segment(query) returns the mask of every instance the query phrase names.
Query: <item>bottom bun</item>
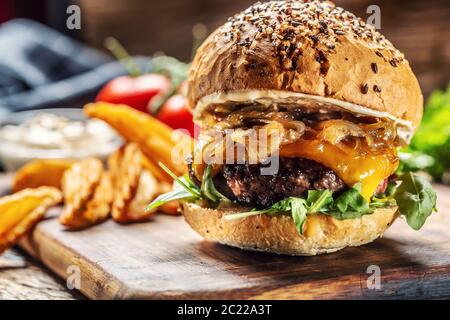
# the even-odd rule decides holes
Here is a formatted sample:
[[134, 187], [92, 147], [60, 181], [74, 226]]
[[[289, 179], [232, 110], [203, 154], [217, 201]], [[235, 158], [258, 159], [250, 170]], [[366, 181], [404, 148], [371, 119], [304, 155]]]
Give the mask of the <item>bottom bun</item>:
[[284, 215], [272, 216], [264, 215], [252, 216], [238, 220], [229, 221], [222, 218], [228, 214], [237, 212], [206, 208], [193, 203], [182, 203], [183, 214], [186, 220], [195, 231], [206, 239], [219, 242], [219, 243], [247, 250], [263, 251], [280, 254], [307, 256], [334, 252], [349, 246], [357, 246], [371, 242], [382, 235], [398, 216], [397, 207], [377, 209], [371, 214], [356, 219], [338, 220], [330, 216], [318, 214], [308, 216], [304, 228], [304, 235], [299, 235], [291, 217]]

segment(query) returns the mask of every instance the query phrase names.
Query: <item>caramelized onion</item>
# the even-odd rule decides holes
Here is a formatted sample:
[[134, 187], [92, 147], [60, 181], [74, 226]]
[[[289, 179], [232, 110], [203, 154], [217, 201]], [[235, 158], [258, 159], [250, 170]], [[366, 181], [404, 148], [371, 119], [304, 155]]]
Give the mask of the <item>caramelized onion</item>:
[[[235, 155], [235, 160], [252, 162], [257, 161], [263, 162], [269, 156], [273, 155], [284, 145], [292, 144], [302, 140], [318, 140], [329, 143], [347, 153], [356, 153], [360, 155], [369, 154], [380, 154], [393, 147], [398, 145], [395, 123], [387, 120], [374, 118], [364, 119], [355, 117], [342, 119], [332, 119], [327, 115], [324, 120], [310, 121], [306, 118], [302, 118], [290, 112], [269, 110], [253, 106], [249, 106], [240, 110], [232, 112], [203, 132], [204, 139], [202, 145], [203, 156], [210, 160], [214, 158], [213, 163], [219, 163], [219, 160], [226, 161], [227, 153], [230, 141]], [[244, 153], [238, 150], [243, 147]]]
[[322, 127], [322, 131], [319, 133], [318, 137], [323, 140], [327, 141], [334, 145], [340, 144], [342, 140], [351, 137], [355, 137], [360, 138], [365, 136], [365, 132], [356, 124], [352, 122], [345, 120], [328, 120], [320, 123], [320, 127]]

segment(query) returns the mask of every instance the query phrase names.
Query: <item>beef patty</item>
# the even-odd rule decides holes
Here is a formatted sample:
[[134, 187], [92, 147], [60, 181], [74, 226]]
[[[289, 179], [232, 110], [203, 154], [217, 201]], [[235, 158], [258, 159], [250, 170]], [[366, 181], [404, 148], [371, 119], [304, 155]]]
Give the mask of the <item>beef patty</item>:
[[[301, 158], [280, 158], [279, 169], [277, 173], [273, 175], [261, 175], [261, 164], [252, 165], [246, 164], [227, 164], [223, 166], [220, 172], [215, 175], [214, 180], [215, 187], [222, 193], [233, 200], [241, 204], [259, 208], [265, 208], [273, 204], [290, 196], [301, 197], [305, 197], [308, 190], [322, 190], [327, 189], [334, 192], [339, 192], [345, 190], [346, 186], [342, 180], [330, 169], [314, 161]], [[195, 183], [199, 183], [190, 168], [190, 174], [191, 178]]]

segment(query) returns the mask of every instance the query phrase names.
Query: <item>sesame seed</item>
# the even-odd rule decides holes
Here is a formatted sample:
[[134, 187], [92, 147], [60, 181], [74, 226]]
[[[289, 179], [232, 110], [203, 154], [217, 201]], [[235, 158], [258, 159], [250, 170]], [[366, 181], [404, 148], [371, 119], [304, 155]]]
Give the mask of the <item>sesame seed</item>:
[[[250, 45], [255, 48], [259, 45], [259, 41], [252, 41], [264, 38], [269, 38], [274, 48], [275, 55], [287, 59], [293, 59], [298, 56], [298, 43], [302, 43], [304, 38], [308, 38], [312, 40], [315, 47], [321, 47], [328, 48], [327, 53], [334, 54], [335, 44], [341, 42], [341, 36], [345, 36], [351, 41], [365, 40], [378, 57], [385, 59], [381, 51], [385, 52], [392, 58], [388, 61], [393, 67], [397, 67], [400, 62], [404, 61], [404, 56], [382, 35], [373, 27], [351, 13], [339, 7], [328, 1], [315, 0], [307, 1], [290, 1], [278, 1], [258, 2], [246, 10], [231, 17], [225, 26], [223, 32], [228, 34], [226, 38], [234, 43], [248, 48]], [[378, 73], [378, 66], [373, 62], [370, 67], [374, 73]], [[283, 62], [284, 65], [291, 65], [291, 62]], [[240, 38], [250, 36], [241, 42]], [[254, 28], [257, 32], [251, 31]]]
[[376, 63], [371, 63], [371, 67], [373, 72], [376, 74], [378, 73], [378, 67]]
[[363, 94], [367, 94], [368, 93], [368, 89], [369, 89], [367, 82], [365, 85], [364, 83], [361, 87], [361, 91]]
[[375, 85], [374, 84], [373, 89], [375, 92], [379, 93], [383, 90], [380, 89], [382, 88], [377, 85]]

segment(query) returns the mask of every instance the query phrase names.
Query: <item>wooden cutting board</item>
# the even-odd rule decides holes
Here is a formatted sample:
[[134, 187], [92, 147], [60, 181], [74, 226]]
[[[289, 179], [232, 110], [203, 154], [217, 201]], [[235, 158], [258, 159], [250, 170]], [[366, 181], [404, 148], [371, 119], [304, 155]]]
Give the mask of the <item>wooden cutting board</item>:
[[[40, 222], [33, 232], [21, 242], [21, 246], [65, 280], [77, 267], [80, 272], [81, 292], [92, 299], [121, 299], [128, 298], [161, 299], [181, 298], [220, 299], [331, 299], [354, 298], [450, 298], [450, 187], [436, 185], [439, 212], [434, 214], [420, 232], [412, 231], [403, 220], [398, 220], [382, 239], [365, 246], [345, 249], [334, 254], [311, 257], [292, 257], [253, 252], [246, 252], [203, 240], [188, 227], [183, 218], [158, 215], [151, 222], [122, 226], [110, 221], [83, 231], [67, 231], [53, 218]], [[370, 275], [366, 272], [370, 265], [379, 267], [381, 274], [380, 289], [368, 289], [367, 282]], [[57, 215], [60, 209], [56, 208], [49, 211], [50, 216]], [[7, 179], [3, 178], [0, 185], [7, 190]]]

